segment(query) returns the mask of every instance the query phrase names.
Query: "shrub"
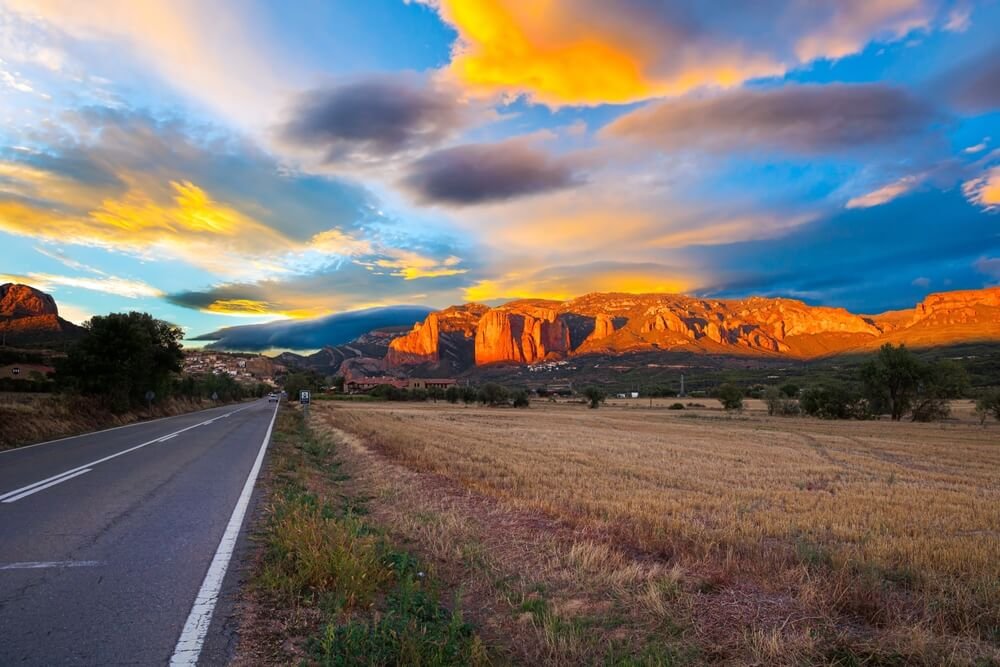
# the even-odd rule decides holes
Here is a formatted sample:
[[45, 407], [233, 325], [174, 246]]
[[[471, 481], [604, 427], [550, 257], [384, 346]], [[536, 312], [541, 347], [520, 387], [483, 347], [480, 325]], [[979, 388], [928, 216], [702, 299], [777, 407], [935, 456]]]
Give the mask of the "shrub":
[[743, 408], [743, 391], [737, 386], [730, 383], [726, 383], [718, 387], [717, 394], [717, 398], [722, 406], [727, 411], [741, 411]]
[[584, 397], [588, 400], [590, 408], [595, 409], [599, 407], [606, 399], [606, 392], [600, 388], [591, 386], [593, 387], [587, 387], [583, 392]]
[[463, 402], [468, 405], [477, 402], [479, 395], [478, 391], [476, 389], [469, 386], [467, 386], [461, 389], [461, 398]]
[[675, 402], [668, 407], [669, 410], [684, 410], [685, 406], [681, 403], [679, 402]]
[[445, 398], [449, 403], [453, 404], [457, 404], [460, 399], [462, 395], [462, 391], [458, 386], [452, 385], [447, 388], [445, 392]]

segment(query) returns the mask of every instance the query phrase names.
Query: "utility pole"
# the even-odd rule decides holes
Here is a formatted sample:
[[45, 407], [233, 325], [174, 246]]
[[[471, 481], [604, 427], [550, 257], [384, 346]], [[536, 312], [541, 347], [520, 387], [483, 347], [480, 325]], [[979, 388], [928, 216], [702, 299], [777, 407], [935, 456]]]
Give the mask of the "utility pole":
[[684, 397], [685, 395], [685, 380], [684, 375], [682, 372], [680, 379], [680, 390], [679, 397]]

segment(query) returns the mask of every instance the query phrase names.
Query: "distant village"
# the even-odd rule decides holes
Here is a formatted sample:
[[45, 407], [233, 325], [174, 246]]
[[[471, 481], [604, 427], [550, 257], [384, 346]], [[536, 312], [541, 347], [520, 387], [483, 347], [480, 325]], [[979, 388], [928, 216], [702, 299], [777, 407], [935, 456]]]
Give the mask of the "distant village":
[[182, 373], [195, 375], [202, 374], [228, 375], [237, 381], [249, 384], [262, 383], [277, 387], [276, 377], [288, 371], [285, 366], [267, 357], [260, 355], [251, 356], [205, 350], [186, 350]]

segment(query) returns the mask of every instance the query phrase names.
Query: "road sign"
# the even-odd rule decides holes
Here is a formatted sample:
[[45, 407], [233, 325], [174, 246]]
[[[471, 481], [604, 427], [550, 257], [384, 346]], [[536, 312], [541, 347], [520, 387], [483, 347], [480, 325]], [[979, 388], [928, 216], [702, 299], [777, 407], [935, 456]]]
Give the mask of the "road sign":
[[217, 392], [213, 392], [211, 398], [213, 401], [217, 401], [218, 400], [218, 396]]
[[147, 402], [151, 402], [155, 397], [155, 393], [150, 390], [145, 393], [145, 399]]
[[300, 404], [306, 404], [310, 403], [310, 391], [306, 390], [300, 390], [299, 400]]

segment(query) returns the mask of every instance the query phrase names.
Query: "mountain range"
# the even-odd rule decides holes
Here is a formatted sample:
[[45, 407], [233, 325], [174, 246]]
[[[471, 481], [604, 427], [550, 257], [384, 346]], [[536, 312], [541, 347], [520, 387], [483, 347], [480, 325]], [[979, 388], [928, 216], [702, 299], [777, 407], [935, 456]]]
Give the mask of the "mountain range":
[[854, 314], [840, 308], [813, 306], [793, 299], [753, 297], [745, 300], [722, 300], [670, 294], [593, 293], [569, 301], [518, 300], [493, 308], [478, 304], [466, 304], [431, 313], [408, 333], [391, 341], [385, 359], [386, 368], [406, 369], [415, 367], [459, 373], [471, 367], [495, 364], [530, 364], [588, 354], [615, 355], [656, 351], [690, 352], [704, 354], [762, 356], [807, 359], [876, 347], [886, 342], [906, 343], [912, 346], [933, 346], [973, 341], [1000, 340], [1000, 287], [931, 294], [912, 309], [872, 315]]

